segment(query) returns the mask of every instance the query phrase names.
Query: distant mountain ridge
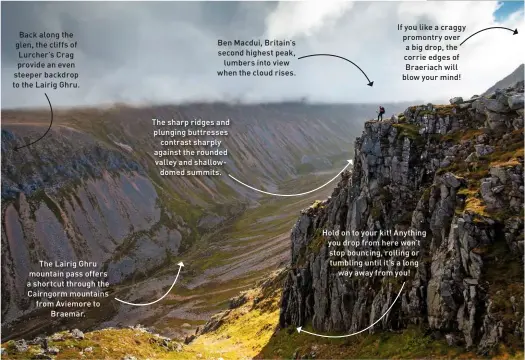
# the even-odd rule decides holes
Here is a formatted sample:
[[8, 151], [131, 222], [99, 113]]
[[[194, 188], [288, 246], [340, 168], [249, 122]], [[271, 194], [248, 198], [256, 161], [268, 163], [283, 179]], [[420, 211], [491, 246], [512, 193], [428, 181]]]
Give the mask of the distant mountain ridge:
[[487, 95], [493, 92], [497, 89], [501, 89], [509, 87], [518, 81], [523, 81], [524, 79], [524, 64], [522, 64], [517, 68], [510, 74], [501, 80], [499, 81], [487, 90], [483, 95]]

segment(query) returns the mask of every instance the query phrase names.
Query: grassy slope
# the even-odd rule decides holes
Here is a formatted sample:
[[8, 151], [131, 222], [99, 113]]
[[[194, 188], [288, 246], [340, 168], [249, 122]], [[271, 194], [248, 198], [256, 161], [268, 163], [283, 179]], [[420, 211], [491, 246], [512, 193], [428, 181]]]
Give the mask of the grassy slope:
[[[363, 334], [343, 339], [327, 339], [315, 337], [304, 333], [298, 334], [295, 328], [278, 329], [279, 307], [282, 281], [286, 272], [282, 272], [275, 279], [244, 293], [248, 301], [244, 305], [232, 310], [222, 318], [223, 323], [217, 330], [201, 335], [188, 345], [172, 344], [169, 350], [162, 346], [160, 340], [151, 334], [132, 329], [112, 329], [88, 333], [83, 341], [69, 338], [64, 341], [53, 341], [50, 345], [61, 349], [55, 359], [120, 359], [125, 355], [132, 355], [139, 359], [171, 359], [175, 360], [198, 359], [291, 359], [294, 355], [302, 358], [312, 358], [312, 352], [317, 359], [368, 359], [387, 358], [391, 359], [426, 358], [452, 358], [465, 359], [480, 358], [475, 353], [465, 351], [461, 348], [447, 346], [445, 339], [435, 339], [425, 334], [421, 328], [411, 327], [402, 332], [383, 332], [371, 334]], [[491, 355], [490, 359], [523, 359], [523, 351], [513, 352], [501, 345], [497, 352]], [[2, 357], [6, 359], [25, 359], [29, 353], [36, 353], [36, 346], [31, 346], [28, 353]], [[85, 347], [92, 347], [92, 352], [85, 352]], [[9, 351], [10, 344], [3, 344]], [[304, 328], [311, 331], [308, 326]]]
[[[132, 355], [139, 359], [159, 359], [168, 358], [170, 351], [160, 345], [161, 343], [158, 337], [148, 333], [133, 329], [103, 329], [105, 330], [96, 331], [85, 334], [85, 339], [76, 339], [66, 332], [56, 334], [63, 335], [64, 339], [57, 341], [50, 341], [48, 346], [58, 348], [59, 352], [54, 359], [120, 359], [127, 355]], [[41, 352], [40, 346], [34, 345], [30, 345], [27, 351], [22, 353], [15, 353], [11, 341], [2, 345], [6, 350], [8, 354], [2, 356], [2, 359], [28, 359]]]

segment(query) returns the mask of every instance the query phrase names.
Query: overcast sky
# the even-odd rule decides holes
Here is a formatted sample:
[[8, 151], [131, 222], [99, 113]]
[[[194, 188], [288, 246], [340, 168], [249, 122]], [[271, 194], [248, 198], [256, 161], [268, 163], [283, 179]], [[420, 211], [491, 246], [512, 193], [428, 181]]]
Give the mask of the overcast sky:
[[[83, 105], [117, 102], [140, 103], [148, 102], [169, 103], [188, 101], [242, 99], [248, 101], [271, 101], [306, 97], [313, 101], [344, 102], [378, 102], [445, 99], [455, 96], [467, 97], [482, 92], [515, 69], [524, 59], [523, 5], [500, 8], [497, 2], [481, 1], [477, 2], [443, 1], [417, 2], [345, 2], [325, 1], [319, 2], [20, 2], [2, 3], [2, 108], [25, 106], [46, 106], [45, 91], [55, 106]], [[501, 29], [485, 31], [468, 40], [459, 50], [462, 80], [450, 82], [403, 82], [405, 45], [397, 28], [398, 23], [407, 25], [430, 24], [467, 26], [466, 33], [460, 33], [462, 40], [479, 30], [492, 26], [501, 26], [520, 29], [518, 36]], [[75, 54], [80, 86], [79, 90], [35, 90], [13, 89], [12, 84], [18, 56], [15, 46], [20, 31], [73, 32], [79, 45]], [[256, 38], [293, 39], [297, 44], [294, 50], [297, 57], [315, 53], [330, 53], [345, 57], [359, 65], [374, 82], [372, 89], [360, 71], [347, 62], [334, 58], [292, 59], [292, 68], [298, 75], [292, 78], [237, 77], [233, 78], [218, 77], [217, 72], [224, 59], [217, 56], [217, 40], [252, 39]], [[425, 32], [420, 34], [439, 34], [439, 32]]]

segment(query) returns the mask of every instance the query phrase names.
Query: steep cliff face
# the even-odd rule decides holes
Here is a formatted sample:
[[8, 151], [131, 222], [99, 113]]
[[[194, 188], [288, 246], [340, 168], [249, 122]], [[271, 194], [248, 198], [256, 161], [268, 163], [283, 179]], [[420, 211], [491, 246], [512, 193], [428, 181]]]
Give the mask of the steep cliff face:
[[135, 276], [144, 276], [164, 264], [179, 253], [183, 236], [186, 240], [191, 237], [193, 230], [182, 217], [170, 213], [166, 200], [161, 201], [159, 192], [138, 162], [127, 154], [105, 146], [88, 134], [66, 127], [56, 127], [45, 141], [36, 143], [31, 147], [13, 152], [12, 147], [17, 135], [24, 134], [33, 139], [37, 139], [39, 127], [30, 125], [14, 126], [2, 130], [2, 281], [3, 295], [2, 308], [3, 324], [8, 324], [35, 310], [35, 302], [27, 297], [26, 283], [30, 271], [41, 271], [39, 261], [87, 261], [98, 262], [97, 270], [107, 269], [109, 275], [108, 280], [111, 284], [116, 284]]
[[[335, 332], [348, 334], [367, 328], [380, 319], [369, 331], [384, 329], [402, 329], [411, 324], [418, 324], [455, 345], [460, 344], [486, 354], [500, 342], [522, 347], [523, 321], [523, 81], [511, 87], [481, 98], [451, 100], [452, 105], [441, 106], [429, 105], [410, 107], [404, 113], [385, 122], [367, 121], [362, 136], [356, 140], [354, 167], [351, 173], [345, 173], [330, 198], [304, 211], [292, 230], [292, 267], [284, 287], [281, 306], [280, 326], [311, 326], [318, 332]], [[342, 269], [330, 266], [330, 251], [368, 250], [373, 251], [395, 250], [399, 252], [415, 249], [401, 244], [405, 240], [419, 240], [418, 254], [414, 259], [419, 263], [402, 276], [347, 277], [338, 272]], [[382, 235], [381, 240], [399, 242], [397, 247], [374, 243], [378, 236], [353, 236], [353, 231], [376, 231], [381, 230], [411, 231], [412, 237]], [[407, 271], [408, 267], [395, 263], [381, 270]], [[323, 235], [323, 230], [345, 232], [345, 236]], [[351, 241], [368, 241], [357, 249]], [[350, 265], [347, 270], [358, 270], [357, 266]], [[360, 260], [374, 260], [363, 256]], [[381, 317], [391, 307], [386, 317]]]

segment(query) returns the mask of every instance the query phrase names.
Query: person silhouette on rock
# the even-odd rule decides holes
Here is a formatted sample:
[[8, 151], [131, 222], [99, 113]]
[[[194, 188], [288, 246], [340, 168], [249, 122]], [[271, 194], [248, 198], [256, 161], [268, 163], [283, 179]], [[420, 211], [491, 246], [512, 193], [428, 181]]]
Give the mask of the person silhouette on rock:
[[383, 106], [379, 106], [378, 119], [376, 120], [381, 121], [383, 121], [383, 115], [385, 112], [385, 108]]

